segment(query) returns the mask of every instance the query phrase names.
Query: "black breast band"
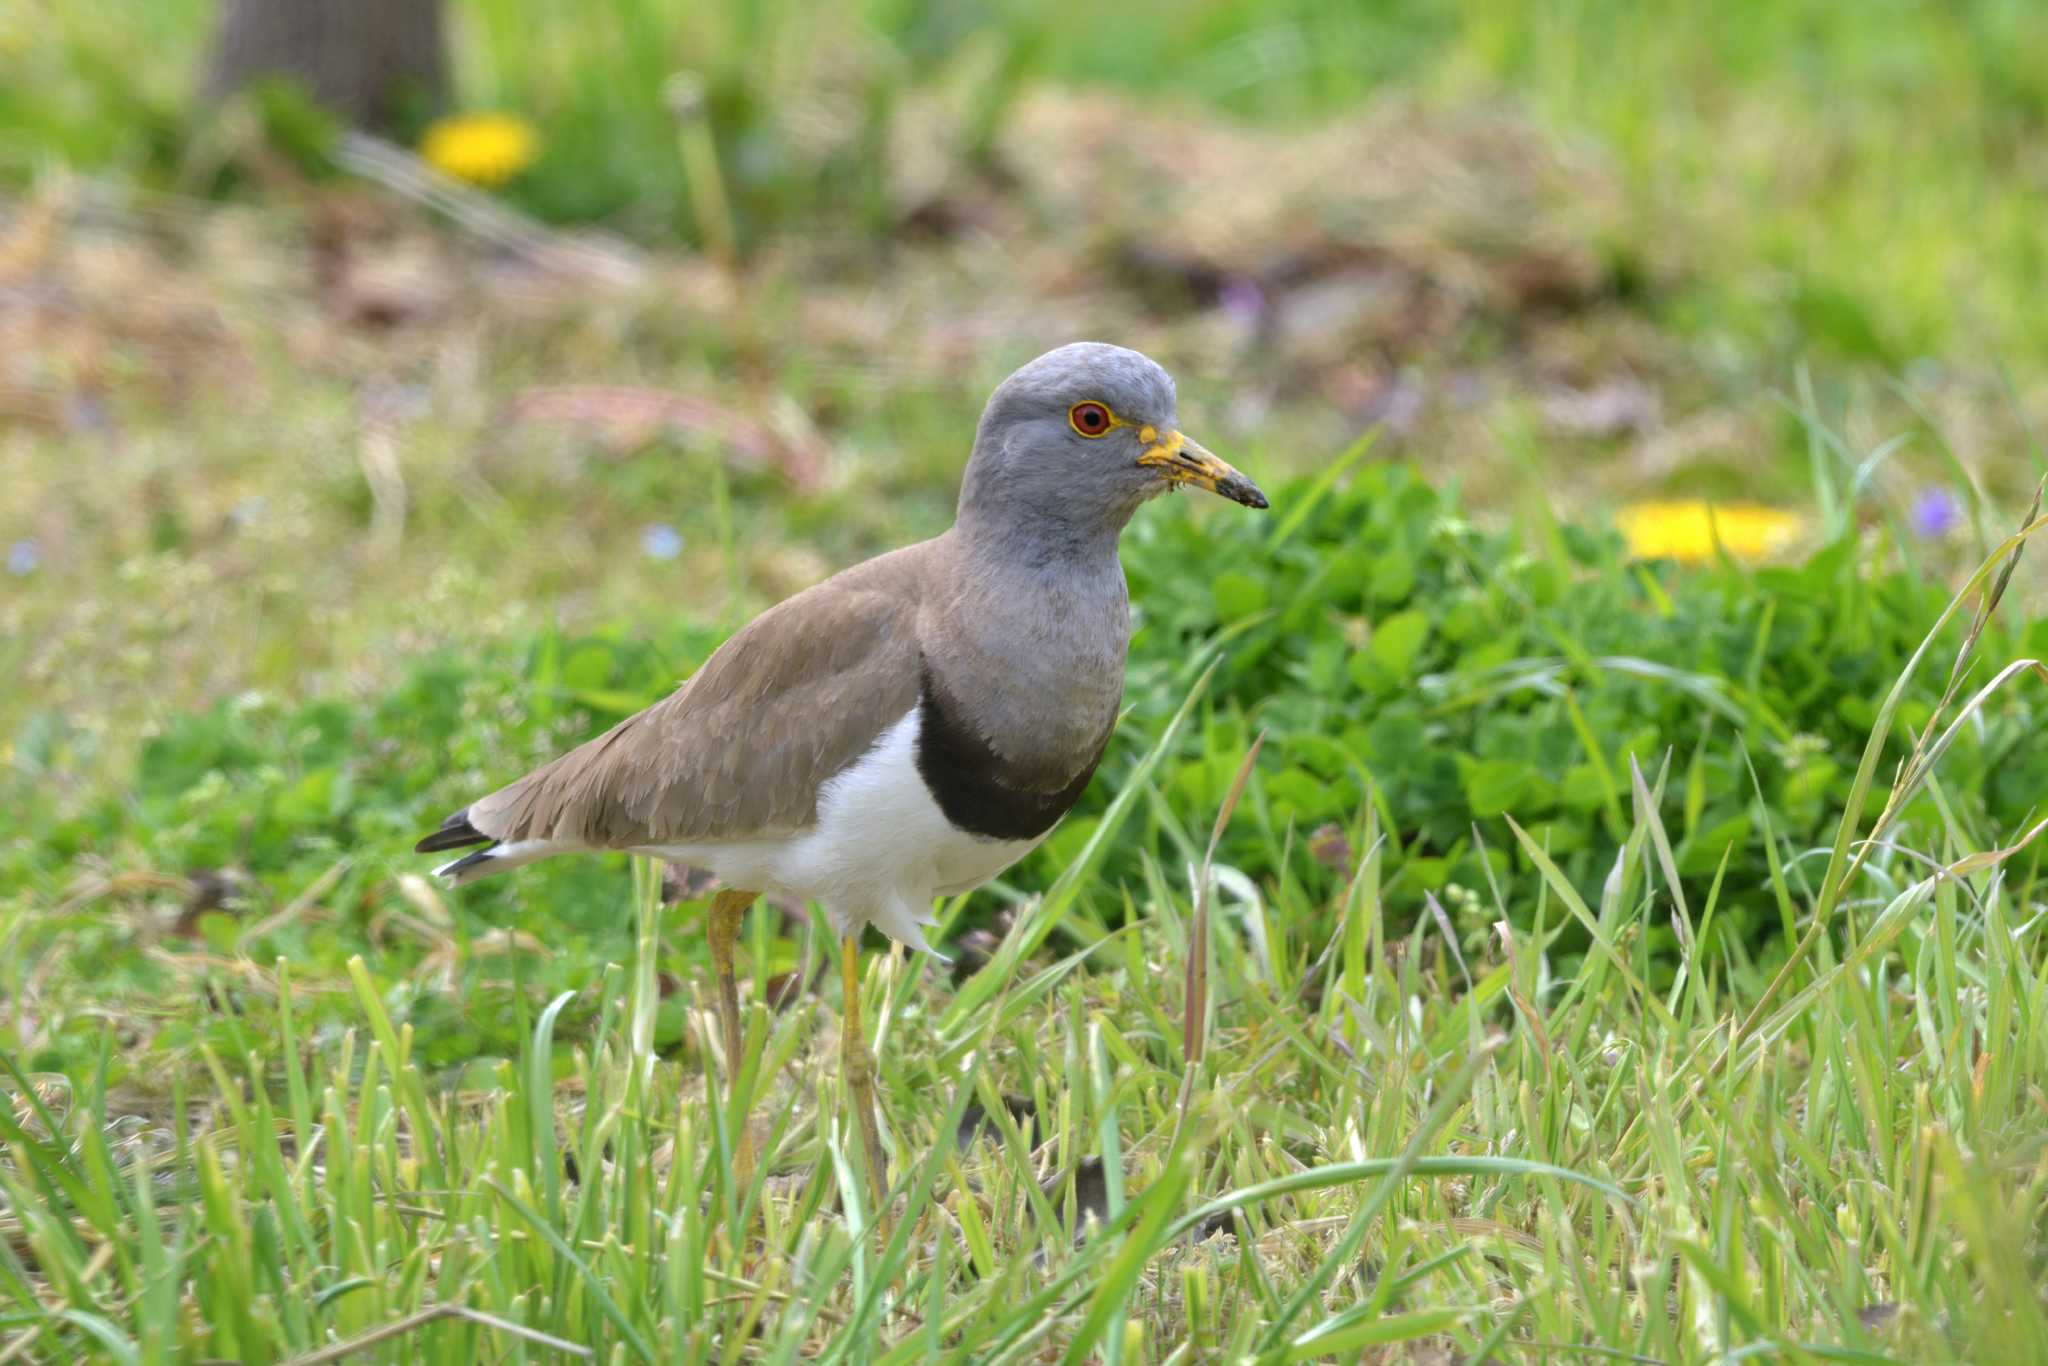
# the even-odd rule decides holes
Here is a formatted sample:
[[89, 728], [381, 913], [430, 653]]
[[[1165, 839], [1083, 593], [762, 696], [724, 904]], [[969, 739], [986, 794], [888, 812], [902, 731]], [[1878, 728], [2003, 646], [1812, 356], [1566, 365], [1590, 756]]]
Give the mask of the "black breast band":
[[1108, 743], [1109, 730], [1072, 780], [1055, 792], [1016, 786], [1006, 781], [1008, 766], [947, 700], [927, 665], [923, 669], [920, 694], [922, 713], [916, 756], [918, 771], [937, 805], [954, 827], [975, 835], [1004, 840], [1031, 840], [1048, 832], [1081, 796]]

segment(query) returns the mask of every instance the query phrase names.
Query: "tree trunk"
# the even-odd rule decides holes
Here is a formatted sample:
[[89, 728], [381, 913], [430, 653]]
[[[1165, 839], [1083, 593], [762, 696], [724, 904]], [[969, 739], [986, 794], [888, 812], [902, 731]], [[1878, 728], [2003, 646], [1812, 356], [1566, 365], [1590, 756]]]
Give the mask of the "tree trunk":
[[388, 132], [405, 112], [439, 103], [446, 90], [443, 33], [439, 0], [225, 0], [206, 89], [209, 100], [221, 99], [254, 80], [273, 75], [297, 81], [318, 103], [360, 127]]

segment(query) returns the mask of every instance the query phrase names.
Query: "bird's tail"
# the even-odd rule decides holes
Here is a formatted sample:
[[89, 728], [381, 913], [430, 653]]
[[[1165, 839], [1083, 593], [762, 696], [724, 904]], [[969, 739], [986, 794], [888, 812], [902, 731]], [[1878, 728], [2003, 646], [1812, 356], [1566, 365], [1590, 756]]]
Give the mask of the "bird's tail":
[[495, 842], [493, 838], [479, 830], [471, 823], [469, 816], [470, 808], [466, 806], [448, 816], [440, 827], [417, 842], [414, 851], [420, 853], [435, 852], [478, 844]]
[[447, 878], [452, 886], [461, 886], [484, 877], [507, 871], [569, 849], [575, 846], [556, 840], [534, 839], [491, 844], [435, 869], [435, 875]]
[[454, 886], [461, 886], [486, 876], [510, 870], [570, 847], [559, 840], [532, 839], [503, 842], [477, 829], [468, 817], [470, 808], [466, 807], [450, 815], [440, 828], [418, 841], [415, 852], [428, 853], [479, 845], [484, 846], [435, 869], [435, 875], [445, 878]]

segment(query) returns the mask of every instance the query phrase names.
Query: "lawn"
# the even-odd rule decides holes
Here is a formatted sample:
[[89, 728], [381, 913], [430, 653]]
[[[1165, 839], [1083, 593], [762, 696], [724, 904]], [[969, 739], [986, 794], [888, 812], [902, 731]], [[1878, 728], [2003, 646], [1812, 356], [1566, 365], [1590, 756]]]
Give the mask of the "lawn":
[[[2048, 885], [2042, 877], [2048, 636], [2041, 511], [2048, 23], [2031, 5], [1251, 5], [851, 6], [453, 0], [455, 82], [464, 102], [529, 118], [541, 157], [499, 190], [430, 208], [289, 99], [188, 107], [211, 7], [33, 0], [0, 16], [0, 668], [0, 1156], [0, 1360], [169, 1360], [2048, 1361]], [[888, 1203], [876, 1209], [841, 1099], [833, 939], [815, 907], [760, 903], [740, 943], [746, 1046], [728, 1058], [709, 995], [700, 882], [621, 857], [558, 861], [451, 893], [409, 846], [452, 808], [665, 693], [750, 614], [855, 559], [943, 528], [980, 401], [1014, 363], [1082, 334], [1143, 346], [1178, 375], [1184, 426], [1262, 482], [1270, 514], [1176, 498], [1143, 510], [1124, 542], [1136, 627], [1120, 732], [1079, 810], [998, 885], [940, 905], [940, 959], [871, 951], [861, 996], [889, 1133]], [[1687, 534], [1650, 499], [1761, 503]], [[736, 1176], [742, 1116], [760, 1162]], [[703, 96], [678, 122], [675, 71]]]

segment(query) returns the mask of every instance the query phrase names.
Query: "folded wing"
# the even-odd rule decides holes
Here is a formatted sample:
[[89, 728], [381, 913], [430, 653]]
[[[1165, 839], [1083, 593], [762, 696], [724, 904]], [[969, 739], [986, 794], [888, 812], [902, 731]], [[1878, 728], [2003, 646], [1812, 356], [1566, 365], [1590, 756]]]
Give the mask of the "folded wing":
[[[793, 833], [813, 823], [820, 786], [858, 757], [917, 701], [920, 670], [914, 605], [885, 572], [832, 579], [771, 609], [730, 639], [674, 694], [505, 788], [473, 803], [420, 843], [422, 851], [496, 840], [510, 846], [543, 840], [559, 847], [614, 848], [719, 841]], [[883, 569], [892, 556], [862, 568]]]

